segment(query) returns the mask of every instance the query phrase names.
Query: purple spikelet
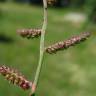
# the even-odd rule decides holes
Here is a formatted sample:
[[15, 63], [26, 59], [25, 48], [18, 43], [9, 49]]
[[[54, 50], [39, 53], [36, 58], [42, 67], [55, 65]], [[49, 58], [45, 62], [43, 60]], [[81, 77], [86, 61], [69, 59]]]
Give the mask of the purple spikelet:
[[20, 36], [25, 37], [29, 39], [29, 38], [33, 38], [37, 37], [41, 35], [41, 29], [20, 29], [18, 30], [17, 31], [17, 32]]
[[75, 45], [82, 42], [83, 41], [84, 41], [92, 34], [89, 32], [86, 32], [82, 33], [80, 35], [71, 37], [71, 38], [64, 41], [59, 42], [52, 45], [46, 48], [45, 47], [45, 51], [51, 54], [51, 53], [55, 53], [59, 50], [65, 49]]
[[27, 90], [31, 88], [32, 83], [25, 79], [25, 77], [20, 73], [18, 71], [11, 68], [7, 67], [3, 65], [4, 66], [0, 66], [0, 74], [4, 76], [9, 82], [19, 86], [20, 87], [25, 90]]

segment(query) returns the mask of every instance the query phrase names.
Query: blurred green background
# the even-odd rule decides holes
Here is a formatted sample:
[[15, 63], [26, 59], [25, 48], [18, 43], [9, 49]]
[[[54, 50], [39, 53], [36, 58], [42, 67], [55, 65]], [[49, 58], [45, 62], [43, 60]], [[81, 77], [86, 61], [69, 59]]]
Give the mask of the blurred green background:
[[[86, 1], [82, 6], [77, 5], [77, 0], [73, 0], [70, 5], [70, 6], [60, 8], [60, 7], [53, 6], [49, 6], [48, 15], [48, 26], [45, 38], [45, 45], [47, 46], [55, 42], [67, 39], [68, 38], [73, 35], [79, 34], [86, 31], [90, 31], [94, 34], [88, 40], [74, 47], [72, 47], [67, 50], [61, 51], [56, 54], [51, 55], [46, 53], [44, 58], [44, 62], [37, 91], [36, 96], [96, 96], [96, 39], [95, 35], [96, 31], [96, 11], [95, 0], [84, 0]], [[26, 28], [39, 28], [42, 26], [43, 16], [43, 10], [42, 6], [31, 5], [27, 3], [17, 3], [11, 2], [11, 0], [7, 1], [9, 2], [4, 2], [0, 3], [0, 65], [4, 65], [12, 67], [17, 69], [21, 71], [29, 80], [33, 80], [38, 62], [39, 56], [39, 44], [40, 38], [27, 40], [29, 39], [27, 39], [21, 38], [16, 32], [17, 29]], [[0, 96], [28, 96], [29, 91], [24, 91], [16, 86], [13, 85], [8, 83], [1, 75], [0, 78]]]

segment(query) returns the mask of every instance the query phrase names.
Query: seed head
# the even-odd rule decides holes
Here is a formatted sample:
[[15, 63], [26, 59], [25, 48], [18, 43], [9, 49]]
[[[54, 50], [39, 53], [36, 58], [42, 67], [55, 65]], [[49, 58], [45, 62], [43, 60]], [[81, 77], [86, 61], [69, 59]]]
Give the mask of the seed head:
[[58, 1], [56, 0], [47, 0], [47, 2], [49, 5], [53, 5]]
[[25, 79], [25, 77], [20, 73], [16, 70], [10, 68], [3, 65], [4, 66], [0, 66], [0, 74], [4, 76], [9, 82], [19, 86], [20, 87], [25, 90], [27, 90], [31, 88], [32, 83]]
[[77, 44], [78, 43], [82, 43], [80, 42], [84, 41], [91, 35], [90, 32], [86, 32], [81, 34], [80, 35], [71, 37], [71, 38], [64, 41], [59, 42], [52, 45], [46, 48], [45, 47], [45, 51], [51, 54], [51, 53], [55, 53], [59, 50], [65, 49], [71, 47], [69, 46], [73, 46]]
[[37, 37], [41, 35], [41, 29], [19, 29], [21, 30], [17, 30], [17, 32], [20, 36], [25, 37], [29, 39], [29, 38], [33, 38]]

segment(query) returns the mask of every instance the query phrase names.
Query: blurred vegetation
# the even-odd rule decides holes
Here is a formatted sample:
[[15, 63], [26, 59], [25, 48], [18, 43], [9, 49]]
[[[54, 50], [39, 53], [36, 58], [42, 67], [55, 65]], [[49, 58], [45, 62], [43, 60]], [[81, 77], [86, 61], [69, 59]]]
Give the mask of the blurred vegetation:
[[[87, 11], [89, 15], [89, 19], [93, 21], [94, 22], [96, 22], [96, 0], [57, 0], [57, 2], [56, 6], [57, 6], [61, 7], [59, 6], [70, 8], [70, 7], [79, 8], [85, 7], [86, 11], [86, 13]], [[39, 3], [43, 1], [41, 0], [0, 0], [0, 2], [17, 2], [22, 3], [20, 2], [24, 3], [23, 2], [30, 4], [38, 2], [36, 3]]]
[[[96, 47], [95, 43], [96, 43], [95, 33], [92, 37], [85, 42], [77, 46], [68, 49], [53, 55], [45, 54], [44, 63], [37, 92], [37, 96], [96, 96]], [[39, 7], [33, 5], [29, 6], [28, 4], [24, 4], [4, 3], [0, 3], [0, 65], [4, 64], [20, 70], [29, 80], [33, 80], [38, 61], [39, 55], [39, 39], [41, 38], [30, 40], [24, 39], [17, 35], [16, 30], [22, 28], [39, 28], [41, 27], [43, 18], [42, 19], [43, 14], [42, 9], [39, 5]], [[67, 13], [72, 12], [77, 12], [86, 13], [86, 15], [90, 15], [89, 14], [86, 10], [87, 8], [88, 12], [90, 9], [86, 7], [85, 10], [81, 8], [70, 8], [66, 9], [62, 8], [62, 9], [57, 8], [55, 9], [49, 8], [48, 12], [49, 19], [48, 23], [48, 28], [46, 34], [46, 46], [53, 43], [54, 42], [64, 40], [69, 37], [75, 34], [79, 34], [81, 31], [92, 31], [94, 34], [96, 31], [96, 24], [95, 24], [89, 20], [85, 22], [87, 22], [87, 24], [86, 29], [82, 28], [83, 24], [81, 23], [73, 23], [65, 21], [64, 22], [64, 17]], [[28, 91], [25, 92], [17, 87], [15, 87], [7, 82], [1, 75], [0, 78], [0, 95], [3, 96], [26, 96], [28, 95]], [[10, 42], [7, 41], [9, 40]]]

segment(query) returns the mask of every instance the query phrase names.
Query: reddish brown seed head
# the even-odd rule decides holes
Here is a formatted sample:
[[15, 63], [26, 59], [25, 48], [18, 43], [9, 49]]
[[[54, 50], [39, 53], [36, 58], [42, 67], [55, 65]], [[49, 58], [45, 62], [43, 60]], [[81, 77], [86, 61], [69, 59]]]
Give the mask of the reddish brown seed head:
[[37, 37], [41, 35], [41, 29], [20, 29], [18, 30], [17, 31], [17, 32], [20, 36], [28, 38], [33, 38]]
[[47, 2], [49, 5], [53, 5], [58, 1], [56, 0], [47, 0]]
[[77, 44], [78, 43], [80, 43], [88, 38], [91, 34], [90, 32], [85, 32], [81, 34], [80, 35], [71, 37], [71, 38], [64, 41], [58, 42], [46, 48], [45, 49], [46, 52], [51, 53], [55, 53], [59, 50], [65, 49], [71, 47], [69, 46], [73, 46]]
[[32, 83], [26, 79], [23, 75], [16, 70], [13, 69], [5, 66], [1, 66], [0, 69], [0, 74], [4, 76], [9, 82], [19, 86], [23, 89], [26, 90], [30, 89], [32, 85]]

